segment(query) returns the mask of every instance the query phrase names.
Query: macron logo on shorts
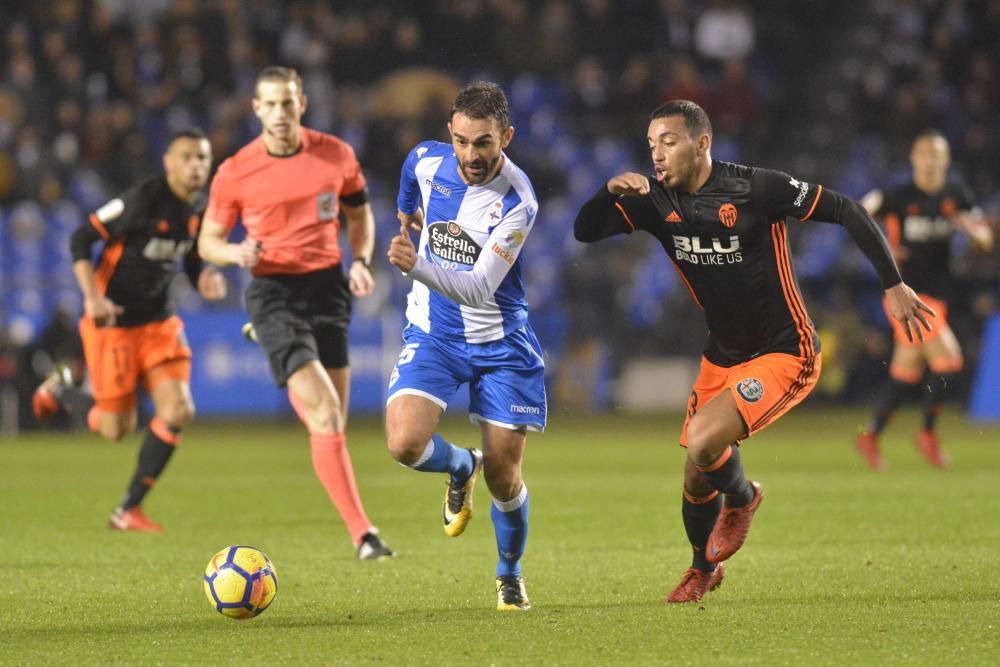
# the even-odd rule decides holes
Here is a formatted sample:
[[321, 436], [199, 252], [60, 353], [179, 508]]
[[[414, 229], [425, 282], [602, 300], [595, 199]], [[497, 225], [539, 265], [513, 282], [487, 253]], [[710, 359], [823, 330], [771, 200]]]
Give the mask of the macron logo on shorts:
[[526, 414], [539, 415], [541, 412], [540, 408], [536, 406], [526, 406], [514, 404], [510, 404], [510, 409], [512, 413], [522, 414]]

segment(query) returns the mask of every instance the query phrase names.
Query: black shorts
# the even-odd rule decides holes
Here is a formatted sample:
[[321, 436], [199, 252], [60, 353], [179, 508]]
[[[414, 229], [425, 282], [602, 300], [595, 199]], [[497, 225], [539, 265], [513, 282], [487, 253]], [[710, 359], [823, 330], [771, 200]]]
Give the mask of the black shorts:
[[351, 312], [351, 298], [348, 282], [339, 265], [331, 268], [300, 275], [281, 275], [257, 276], [252, 279], [245, 293], [246, 307], [260, 344], [268, 357], [273, 378], [278, 386], [284, 386], [292, 373], [310, 361], [318, 359], [325, 368], [343, 368], [348, 366], [348, 340], [347, 333]]

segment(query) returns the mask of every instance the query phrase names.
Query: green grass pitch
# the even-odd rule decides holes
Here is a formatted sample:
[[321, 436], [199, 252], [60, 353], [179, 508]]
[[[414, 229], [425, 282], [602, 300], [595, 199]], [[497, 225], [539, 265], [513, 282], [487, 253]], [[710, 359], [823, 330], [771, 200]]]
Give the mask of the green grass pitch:
[[[905, 411], [892, 423], [883, 444], [891, 469], [881, 476], [864, 468], [851, 443], [865, 414], [803, 406], [746, 444], [743, 457], [750, 476], [761, 481], [767, 494], [747, 544], [729, 563], [726, 582], [699, 605], [665, 606], [662, 601], [689, 564], [689, 552], [679, 515], [682, 451], [676, 446], [679, 416], [554, 418], [547, 434], [530, 436], [524, 471], [531, 494], [531, 530], [523, 569], [534, 609], [521, 615], [494, 611], [493, 571], [496, 557], [485, 484], [476, 487], [476, 514], [465, 536], [447, 539], [439, 523], [444, 477], [413, 473], [386, 455], [380, 423], [355, 419], [348, 434], [366, 509], [400, 556], [392, 562], [360, 563], [312, 470], [304, 431], [297, 424], [194, 424], [172, 464], [145, 504], [149, 515], [168, 526], [163, 536], [112, 533], [104, 526], [134, 464], [138, 435], [114, 445], [82, 433], [29, 435], [0, 443], [0, 664], [200, 664], [723, 665], [997, 665], [1000, 653], [1000, 428], [971, 425], [954, 412], [945, 414], [941, 430], [954, 467], [943, 472], [926, 467], [911, 445], [917, 415]], [[227, 544], [254, 544], [270, 555], [279, 576], [279, 591], [272, 608], [256, 619], [235, 622], [218, 615], [203, 597], [201, 575], [209, 557]], [[477, 430], [455, 420], [443, 426], [442, 433], [463, 445], [476, 442]]]

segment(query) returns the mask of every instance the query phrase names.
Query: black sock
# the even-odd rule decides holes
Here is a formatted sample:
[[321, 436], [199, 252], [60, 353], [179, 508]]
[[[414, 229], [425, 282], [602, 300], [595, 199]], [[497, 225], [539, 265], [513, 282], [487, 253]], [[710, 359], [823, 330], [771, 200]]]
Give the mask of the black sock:
[[877, 435], [882, 432], [892, 415], [909, 393], [913, 391], [914, 385], [901, 382], [891, 377], [889, 382], [884, 388], [878, 399], [874, 416], [869, 431]]
[[85, 421], [90, 410], [94, 406], [95, 402], [92, 396], [84, 390], [77, 387], [65, 387], [62, 391], [59, 397], [60, 402], [68, 412], [81, 416]]
[[700, 472], [716, 490], [726, 495], [725, 504], [730, 507], [742, 507], [748, 504], [753, 500], [755, 492], [745, 477], [738, 446], [733, 444], [714, 462], [707, 466], [697, 466]]
[[957, 374], [940, 374], [929, 372], [923, 385], [922, 396], [923, 429], [933, 431], [936, 425], [936, 421], [941, 409], [941, 405], [955, 385]]
[[121, 504], [122, 509], [128, 509], [139, 505], [162, 472], [173, 454], [179, 439], [180, 429], [169, 425], [155, 417], [147, 430], [139, 452], [137, 467], [124, 499]]
[[682, 501], [682, 514], [685, 530], [693, 551], [692, 567], [704, 571], [713, 571], [717, 565], [707, 562], [705, 555], [705, 548], [708, 538], [712, 531], [722, 507], [722, 495], [715, 491], [708, 499], [695, 499], [703, 502], [692, 502], [686, 492]]

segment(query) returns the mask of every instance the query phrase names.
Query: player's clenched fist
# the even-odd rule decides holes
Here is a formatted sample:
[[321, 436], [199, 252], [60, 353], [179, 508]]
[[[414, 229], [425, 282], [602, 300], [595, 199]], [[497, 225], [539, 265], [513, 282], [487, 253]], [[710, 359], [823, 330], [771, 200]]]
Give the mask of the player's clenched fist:
[[416, 262], [416, 250], [410, 238], [406, 227], [401, 227], [400, 234], [392, 239], [387, 255], [390, 262], [392, 264], [407, 274], [414, 266]]
[[649, 179], [645, 176], [641, 174], [633, 172], [625, 172], [610, 179], [607, 184], [608, 191], [612, 194], [637, 196], [646, 195], [650, 193]]

